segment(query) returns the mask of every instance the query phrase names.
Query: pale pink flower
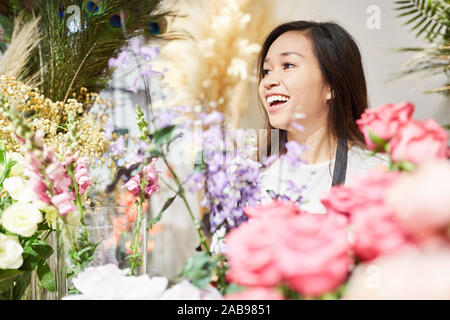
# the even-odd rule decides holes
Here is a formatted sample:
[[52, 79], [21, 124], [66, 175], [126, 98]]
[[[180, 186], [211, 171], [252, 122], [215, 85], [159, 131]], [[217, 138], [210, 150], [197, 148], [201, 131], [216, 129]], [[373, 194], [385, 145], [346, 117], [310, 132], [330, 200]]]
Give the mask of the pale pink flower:
[[386, 198], [386, 202], [395, 212], [397, 218], [404, 228], [404, 229], [421, 240], [425, 240], [437, 236], [444, 235], [450, 224], [450, 163], [446, 160], [437, 160], [435, 159], [424, 163], [418, 166], [415, 172], [402, 175], [389, 191]]
[[40, 176], [40, 175], [33, 173], [29, 173], [30, 180], [28, 182], [31, 188], [34, 192], [38, 200], [40, 200], [44, 202], [49, 205], [51, 202], [49, 197], [47, 193], [47, 187], [46, 185]]
[[373, 300], [377, 299], [386, 300], [421, 300], [425, 299], [438, 300], [450, 300], [450, 248], [446, 246], [437, 248], [428, 248], [425, 250], [419, 250], [416, 248], [409, 248], [392, 255], [387, 256], [383, 256], [371, 262], [358, 265], [353, 272], [349, 280], [343, 299], [348, 300], [358, 299], [359, 300]]
[[408, 161], [416, 165], [429, 159], [434, 158], [438, 158], [447, 159], [447, 152], [448, 134], [434, 119], [429, 119], [422, 122], [411, 120], [406, 124], [400, 127], [397, 133], [390, 143], [390, 155], [393, 161], [397, 162], [402, 161]]
[[58, 209], [59, 213], [63, 216], [67, 215], [67, 213], [72, 212], [75, 208], [73, 203], [74, 197], [72, 193], [68, 192], [64, 192], [59, 194], [52, 197], [51, 200], [52, 204]]
[[136, 175], [127, 181], [122, 187], [128, 189], [135, 197], [139, 196], [140, 192], [141, 192], [141, 188], [140, 183], [141, 185], [141, 179], [139, 175]]
[[82, 195], [89, 186], [92, 185], [92, 181], [89, 176], [89, 165], [88, 160], [86, 157], [82, 157], [76, 161], [76, 163], [74, 171], [74, 177], [79, 187], [78, 191]]
[[154, 192], [158, 192], [160, 188], [159, 185], [158, 178], [158, 174], [162, 172], [160, 171], [155, 168], [155, 163], [156, 165], [157, 158], [153, 158], [151, 162], [143, 168], [143, 173], [148, 184], [147, 185], [145, 189], [145, 194], [149, 199]]
[[359, 129], [364, 135], [366, 145], [370, 150], [374, 150], [377, 146], [370, 137], [369, 130], [378, 137], [387, 142], [396, 135], [399, 127], [410, 120], [414, 110], [414, 105], [408, 102], [404, 102], [396, 105], [392, 104], [386, 104], [374, 109], [366, 109], [361, 118], [356, 121]]

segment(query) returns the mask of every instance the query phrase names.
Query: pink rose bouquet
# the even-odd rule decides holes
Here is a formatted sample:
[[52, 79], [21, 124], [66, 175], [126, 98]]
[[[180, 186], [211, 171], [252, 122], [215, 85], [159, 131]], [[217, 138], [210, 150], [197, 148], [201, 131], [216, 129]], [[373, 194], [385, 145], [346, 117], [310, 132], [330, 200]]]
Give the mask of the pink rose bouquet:
[[[245, 208], [251, 218], [247, 222], [230, 232], [226, 238], [228, 260], [230, 268], [227, 274], [227, 279], [238, 284], [254, 288], [260, 287], [269, 288], [275, 288], [285, 285], [299, 293], [306, 296], [318, 296], [333, 290], [343, 283], [348, 275], [351, 263], [350, 246], [347, 236], [347, 222], [344, 216], [336, 215], [323, 215], [301, 212], [293, 202], [274, 201], [266, 206], [259, 206], [255, 208]], [[267, 207], [267, 214], [263, 213]]]

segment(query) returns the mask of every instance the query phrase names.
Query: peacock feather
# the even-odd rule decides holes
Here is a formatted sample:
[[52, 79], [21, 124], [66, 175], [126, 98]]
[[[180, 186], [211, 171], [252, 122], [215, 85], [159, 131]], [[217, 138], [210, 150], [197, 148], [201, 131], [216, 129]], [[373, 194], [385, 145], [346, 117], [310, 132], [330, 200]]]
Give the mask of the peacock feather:
[[[57, 1], [39, 0], [24, 1], [10, 0], [5, 12], [1, 12], [1, 17], [13, 19], [24, 9], [28, 17], [37, 16], [41, 18], [39, 26], [42, 38], [30, 61], [29, 72], [34, 75], [39, 71], [42, 78], [40, 90], [48, 97], [55, 101], [64, 101], [71, 97], [83, 87], [92, 92], [97, 92], [106, 87], [112, 73], [108, 65], [108, 60], [122, 48], [130, 38], [141, 35], [169, 39], [173, 35], [164, 27], [164, 23], [175, 16], [174, 12], [161, 9], [162, 0], [98, 0], [94, 1], [78, 0], [61, 0]], [[152, 33], [149, 25], [155, 22], [160, 24], [159, 32]], [[0, 24], [7, 26], [7, 21], [3, 24], [0, 18]]]

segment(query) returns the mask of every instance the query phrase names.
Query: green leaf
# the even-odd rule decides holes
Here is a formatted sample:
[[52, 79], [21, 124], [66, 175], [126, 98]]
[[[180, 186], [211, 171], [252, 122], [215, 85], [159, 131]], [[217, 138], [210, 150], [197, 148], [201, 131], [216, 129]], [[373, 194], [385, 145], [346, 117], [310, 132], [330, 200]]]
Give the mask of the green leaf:
[[37, 273], [41, 286], [48, 290], [52, 292], [56, 292], [55, 285], [55, 281], [54, 276], [50, 268], [46, 262], [45, 262], [41, 264], [40, 264], [37, 269]]
[[7, 269], [9, 270], [0, 270], [0, 293], [5, 299], [12, 300], [17, 300], [21, 299], [23, 295], [31, 280], [31, 273], [19, 270]]
[[415, 170], [415, 165], [412, 163], [408, 161], [403, 161], [399, 163], [399, 169], [405, 171], [411, 172]]
[[188, 259], [182, 270], [181, 275], [191, 280], [193, 285], [203, 290], [211, 281], [211, 277], [212, 271], [216, 268], [218, 264], [213, 257], [209, 256], [205, 251]]
[[234, 283], [230, 283], [226, 288], [225, 293], [225, 295], [227, 295], [244, 291], [246, 290], [245, 287], [241, 286], [238, 285]]
[[54, 251], [52, 247], [45, 242], [40, 240], [39, 240], [32, 244], [33, 249], [41, 258], [45, 260], [46, 259], [52, 255]]
[[167, 199], [162, 208], [158, 214], [155, 218], [149, 219], [148, 225], [149, 225], [148, 229], [152, 227], [151, 226], [155, 224], [161, 220], [163, 212], [167, 210], [176, 198], [178, 195], [178, 193], [172, 197], [168, 199]]
[[0, 167], [3, 167], [5, 164], [7, 159], [6, 158], [6, 148], [4, 144], [2, 144], [4, 143], [0, 144]]
[[172, 136], [174, 132], [177, 127], [176, 125], [172, 125], [167, 127], [156, 130], [153, 134], [153, 141], [158, 147], [165, 143], [168, 143], [171, 139]]
[[18, 280], [21, 276], [22, 277], [25, 272], [23, 271], [18, 270], [14, 269], [9, 269], [5, 270], [0, 270], [0, 293], [4, 292], [13, 288], [14, 284], [14, 282]]
[[386, 143], [387, 142], [377, 136], [372, 132], [370, 128], [368, 128], [369, 137], [371, 138], [372, 142], [376, 144], [378, 146], [384, 146]]
[[203, 151], [198, 151], [200, 152], [197, 152], [194, 158], [194, 171], [197, 172], [204, 172], [206, 169], [206, 164], [205, 164]]

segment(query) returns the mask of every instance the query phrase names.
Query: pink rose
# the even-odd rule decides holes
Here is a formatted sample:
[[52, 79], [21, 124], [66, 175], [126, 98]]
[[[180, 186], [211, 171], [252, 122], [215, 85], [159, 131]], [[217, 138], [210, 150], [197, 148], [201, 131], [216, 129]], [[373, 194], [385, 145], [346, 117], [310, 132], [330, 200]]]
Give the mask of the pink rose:
[[283, 296], [275, 290], [262, 287], [255, 287], [244, 291], [231, 294], [225, 296], [225, 300], [284, 300]]
[[51, 202], [56, 206], [59, 212], [62, 216], [64, 216], [68, 213], [73, 211], [75, 208], [73, 204], [73, 200], [74, 200], [73, 194], [72, 194], [68, 192], [64, 192], [54, 196], [51, 198]]
[[250, 218], [259, 218], [266, 217], [270, 218], [277, 217], [285, 217], [294, 216], [300, 214], [301, 212], [295, 202], [289, 201], [281, 201], [275, 200], [266, 205], [258, 205], [254, 207], [245, 207], [244, 210], [245, 214]]
[[[264, 206], [258, 206], [256, 213], [257, 217], [250, 218], [248, 222], [233, 230], [226, 236], [227, 255], [230, 268], [226, 277], [231, 281], [244, 286], [269, 287], [285, 284], [303, 294], [313, 296], [323, 294], [336, 288], [345, 281], [351, 261], [350, 250], [350, 245], [347, 239], [347, 220], [344, 216], [333, 214], [324, 215], [305, 213], [298, 214], [298, 207], [279, 202], [267, 205], [268, 214], [264, 214]], [[273, 208], [282, 206], [282, 215], [278, 214]]]
[[386, 191], [398, 178], [401, 173], [395, 172], [389, 172], [382, 168], [376, 168], [359, 177], [355, 177], [350, 185], [341, 185], [332, 187], [329, 193], [322, 198], [321, 201], [324, 205], [328, 213], [338, 213], [346, 215], [350, 215], [357, 209], [361, 207], [366, 207], [370, 205], [377, 205], [384, 202]]
[[409, 121], [414, 111], [414, 105], [408, 102], [395, 105], [391, 104], [386, 104], [374, 109], [366, 109], [361, 118], [356, 121], [359, 129], [364, 135], [366, 144], [369, 149], [372, 150], [376, 149], [377, 145], [372, 140], [369, 134], [369, 130], [378, 137], [387, 142], [396, 135], [398, 128], [403, 124]]
[[254, 219], [242, 224], [239, 228], [231, 230], [226, 237], [227, 255], [230, 268], [227, 274], [227, 279], [238, 284], [246, 286], [276, 286], [282, 281], [282, 275], [279, 270], [277, 261], [278, 257], [277, 253], [280, 245], [281, 232], [285, 227], [285, 223], [281, 220], [276, 219], [270, 224], [267, 219]]
[[127, 181], [122, 187], [128, 189], [135, 197], [139, 196], [140, 192], [141, 192], [141, 188], [140, 183], [141, 185], [141, 179], [139, 175], [136, 175]]
[[277, 257], [278, 267], [288, 285], [302, 295], [311, 296], [317, 296], [332, 291], [338, 287], [346, 280], [352, 261], [347, 234], [347, 220], [343, 215], [329, 214], [314, 214], [304, 213], [286, 220], [285, 228], [281, 233], [282, 238], [277, 245]]
[[344, 185], [340, 185], [338, 186], [334, 186], [331, 190], [321, 201], [328, 213], [337, 213], [345, 215], [349, 215], [355, 207], [361, 206], [364, 202], [357, 192], [356, 188], [348, 187]]
[[406, 124], [399, 128], [397, 135], [391, 140], [390, 147], [390, 155], [393, 161], [408, 161], [414, 164], [418, 164], [430, 158], [447, 158], [447, 148], [448, 134], [437, 122], [432, 119], [422, 122], [411, 120]]
[[438, 236], [444, 235], [450, 224], [450, 163], [446, 160], [435, 160], [425, 162], [418, 166], [415, 172], [402, 175], [389, 191], [386, 198], [386, 203], [395, 211], [397, 218], [404, 228], [410, 233], [420, 239], [426, 240]]
[[354, 243], [353, 248], [356, 255], [366, 262], [376, 258], [381, 255], [388, 254], [397, 250], [410, 243], [400, 224], [396, 219], [395, 214], [390, 208], [385, 205], [382, 204], [378, 205], [373, 205], [359, 208], [353, 212], [351, 219], [351, 223], [354, 234]]

